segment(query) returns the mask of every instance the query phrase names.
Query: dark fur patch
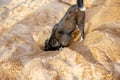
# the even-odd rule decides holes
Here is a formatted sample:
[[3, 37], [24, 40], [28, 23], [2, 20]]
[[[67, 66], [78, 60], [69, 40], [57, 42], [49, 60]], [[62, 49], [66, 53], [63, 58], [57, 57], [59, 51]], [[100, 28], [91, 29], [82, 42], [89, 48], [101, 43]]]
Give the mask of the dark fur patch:
[[55, 24], [55, 25], [52, 30], [52, 33], [50, 39], [46, 41], [45, 46], [45, 50], [57, 50], [62, 47], [65, 47], [69, 45], [72, 37], [72, 33], [76, 28], [77, 25], [81, 31], [81, 35], [83, 38], [84, 40], [84, 26], [85, 12], [79, 10], [78, 6], [76, 5], [74, 5], [70, 7], [67, 11], [63, 18], [58, 22], [60, 23]]

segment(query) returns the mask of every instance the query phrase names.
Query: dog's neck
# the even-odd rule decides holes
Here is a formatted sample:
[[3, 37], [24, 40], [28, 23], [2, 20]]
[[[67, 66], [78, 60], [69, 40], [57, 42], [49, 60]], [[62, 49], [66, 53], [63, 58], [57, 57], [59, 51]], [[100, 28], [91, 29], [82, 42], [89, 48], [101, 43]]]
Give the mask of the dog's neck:
[[81, 7], [80, 9], [79, 7], [80, 11], [86, 11], [86, 8], [85, 7]]

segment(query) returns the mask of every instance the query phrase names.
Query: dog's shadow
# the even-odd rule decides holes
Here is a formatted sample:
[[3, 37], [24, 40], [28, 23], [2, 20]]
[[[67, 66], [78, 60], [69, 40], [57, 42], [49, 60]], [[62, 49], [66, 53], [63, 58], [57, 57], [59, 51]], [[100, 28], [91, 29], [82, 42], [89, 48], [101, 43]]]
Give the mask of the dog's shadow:
[[103, 66], [99, 61], [94, 58], [93, 54], [90, 50], [88, 46], [84, 44], [84, 41], [78, 41], [80, 42], [75, 42], [70, 45], [69, 48], [74, 51], [78, 53], [83, 56], [86, 61], [94, 64], [98, 64], [102, 66]]

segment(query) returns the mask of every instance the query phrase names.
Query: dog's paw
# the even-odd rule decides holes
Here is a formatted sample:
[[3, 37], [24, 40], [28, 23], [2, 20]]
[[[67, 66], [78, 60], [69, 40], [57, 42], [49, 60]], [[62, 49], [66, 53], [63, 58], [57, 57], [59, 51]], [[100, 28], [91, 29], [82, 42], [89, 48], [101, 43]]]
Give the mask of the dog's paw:
[[62, 51], [63, 49], [63, 47], [61, 47], [60, 46], [59, 51]]
[[84, 40], [82, 36], [80, 40], [81, 41], [83, 41]]

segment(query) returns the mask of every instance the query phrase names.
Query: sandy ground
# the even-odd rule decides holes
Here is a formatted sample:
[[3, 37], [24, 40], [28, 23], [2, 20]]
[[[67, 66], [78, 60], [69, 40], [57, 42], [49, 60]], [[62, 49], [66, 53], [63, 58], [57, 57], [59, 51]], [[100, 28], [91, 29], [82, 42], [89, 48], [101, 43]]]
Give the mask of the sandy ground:
[[56, 23], [62, 18], [69, 6], [68, 4], [75, 4], [75, 0], [16, 0], [0, 0], [0, 80], [119, 80], [120, 78], [120, 9], [120, 0], [84, 0], [87, 8], [86, 12], [85, 31], [86, 35], [84, 41], [79, 41], [80, 35], [79, 31], [76, 31], [74, 35], [74, 42], [70, 46], [65, 48], [61, 51], [47, 51], [47, 52], [43, 50], [45, 40], [49, 38], [52, 29], [55, 23]]

